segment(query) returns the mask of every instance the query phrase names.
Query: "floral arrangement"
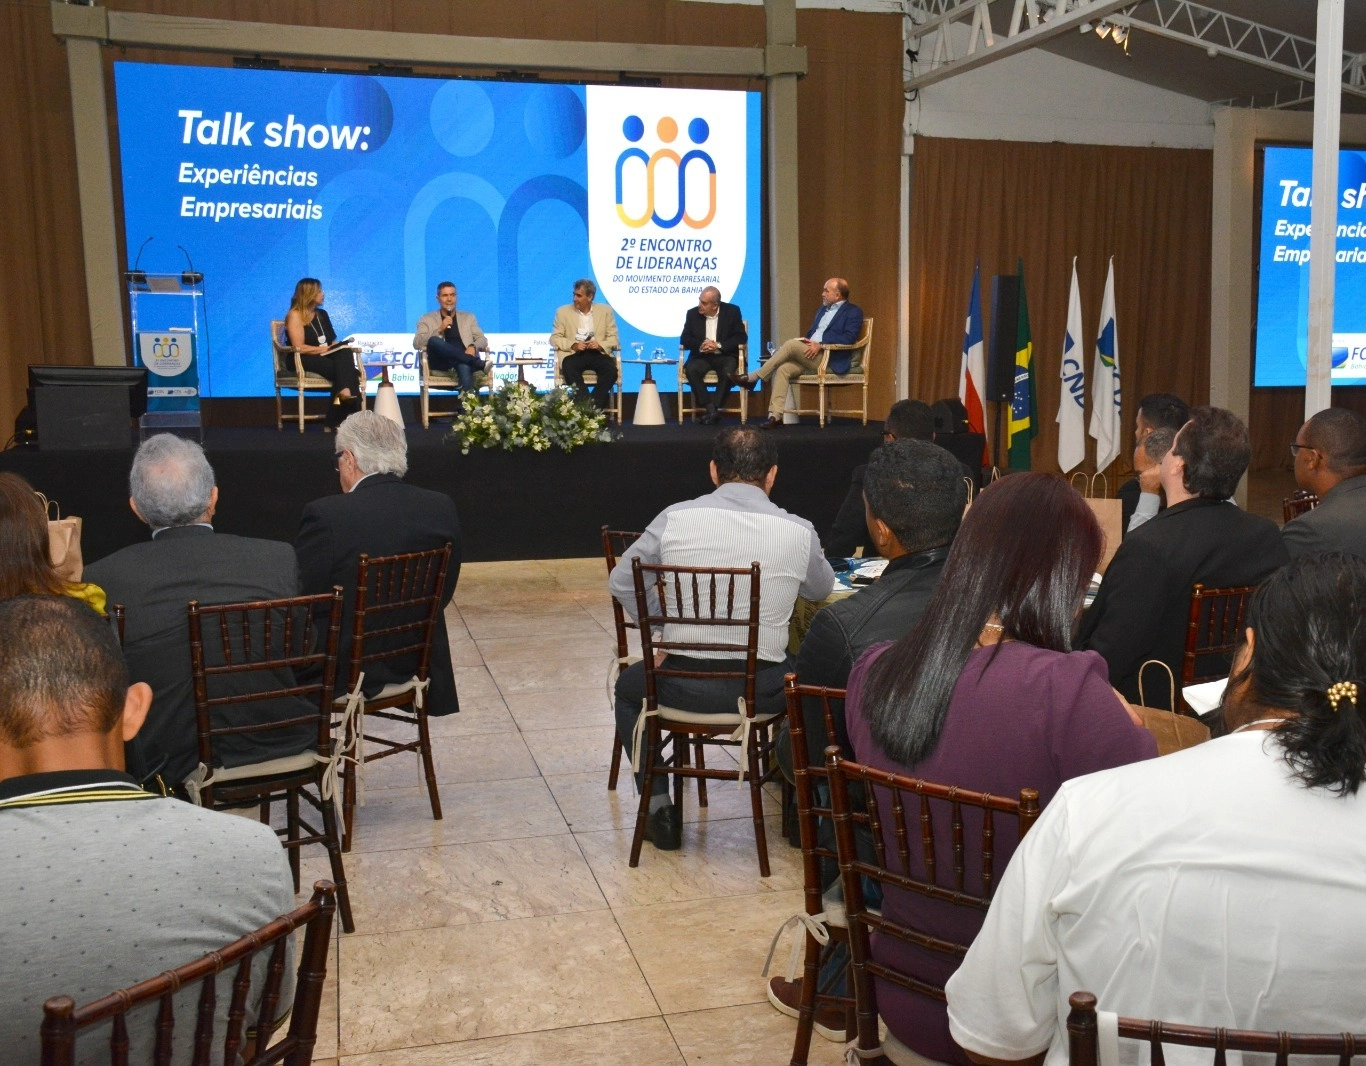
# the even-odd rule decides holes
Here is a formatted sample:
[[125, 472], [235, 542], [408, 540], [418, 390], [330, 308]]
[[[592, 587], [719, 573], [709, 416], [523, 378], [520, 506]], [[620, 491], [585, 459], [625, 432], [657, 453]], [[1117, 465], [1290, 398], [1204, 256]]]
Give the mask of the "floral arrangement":
[[511, 380], [487, 396], [467, 393], [463, 398], [463, 412], [454, 419], [451, 434], [466, 455], [475, 447], [512, 449], [529, 448], [542, 453], [555, 446], [567, 453], [582, 445], [597, 442], [607, 443], [615, 439], [607, 424], [606, 414], [586, 400], [577, 400], [573, 393], [561, 386], [541, 395], [528, 383]]

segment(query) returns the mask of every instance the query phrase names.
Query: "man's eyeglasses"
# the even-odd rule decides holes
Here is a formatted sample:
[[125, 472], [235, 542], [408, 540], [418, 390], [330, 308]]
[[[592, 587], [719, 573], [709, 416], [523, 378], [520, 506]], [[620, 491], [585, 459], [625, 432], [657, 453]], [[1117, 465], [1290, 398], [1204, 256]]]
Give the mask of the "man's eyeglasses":
[[1301, 444], [1297, 442], [1292, 442], [1289, 447], [1292, 458], [1297, 457], [1299, 450], [1306, 449], [1310, 451], [1316, 451], [1318, 450], [1306, 444]]

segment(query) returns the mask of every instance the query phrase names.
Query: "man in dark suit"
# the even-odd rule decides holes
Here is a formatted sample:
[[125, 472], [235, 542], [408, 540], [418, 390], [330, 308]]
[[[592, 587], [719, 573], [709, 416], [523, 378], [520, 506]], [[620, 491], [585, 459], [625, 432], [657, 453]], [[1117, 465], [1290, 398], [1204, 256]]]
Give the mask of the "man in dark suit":
[[1296, 517], [1282, 528], [1282, 537], [1291, 557], [1338, 550], [1366, 558], [1366, 419], [1345, 409], [1329, 408], [1316, 414], [1303, 425], [1292, 447], [1296, 480], [1299, 487], [1318, 496], [1321, 500], [1314, 509]]
[[[451, 601], [460, 569], [461, 537], [455, 505], [448, 495], [402, 482], [407, 469], [407, 447], [402, 427], [373, 411], [362, 411], [349, 416], [337, 430], [334, 445], [342, 494], [314, 500], [305, 507], [295, 545], [303, 590], [307, 594], [330, 590], [336, 584], [346, 589], [346, 607], [338, 653], [339, 692], [348, 676], [353, 609], [359, 554], [374, 557], [436, 549], [450, 543], [452, 550], [441, 601], [443, 608]], [[426, 709], [433, 716], [459, 711], [445, 619], [439, 615], [432, 639]], [[371, 696], [389, 683], [406, 681], [415, 673], [417, 662], [393, 659], [367, 665], [363, 688]]]
[[[219, 497], [212, 469], [199, 445], [167, 433], [149, 437], [136, 452], [130, 475], [130, 506], [152, 530], [151, 541], [129, 546], [86, 567], [83, 578], [105, 589], [109, 604], [121, 603], [126, 609], [124, 652], [131, 680], [149, 683], [155, 695], [145, 725], [128, 747], [129, 771], [144, 782], [160, 775], [163, 785], [178, 790], [199, 764], [187, 616], [188, 600], [206, 604], [263, 600], [298, 595], [298, 571], [289, 544], [217, 533], [211, 524]], [[315, 730], [289, 728], [250, 738], [227, 736], [215, 740], [214, 751], [223, 766], [236, 766], [298, 753], [316, 743]], [[253, 716], [288, 717], [301, 713], [298, 703], [251, 704]]]
[[[1168, 507], [1127, 536], [1110, 563], [1096, 599], [1082, 619], [1079, 646], [1098, 651], [1108, 661], [1110, 681], [1128, 701], [1138, 703], [1138, 670], [1147, 659], [1163, 660], [1180, 678], [1192, 585], [1199, 583], [1212, 587], [1255, 585], [1289, 560], [1275, 523], [1243, 511], [1230, 501], [1252, 453], [1247, 428], [1231, 411], [1213, 407], [1197, 407], [1179, 433], [1160, 470]], [[1166, 706], [1169, 697], [1163, 671], [1161, 684], [1154, 677], [1145, 690], [1148, 706]]]
[[[739, 346], [748, 342], [740, 308], [734, 304], [722, 302], [720, 290], [712, 285], [701, 290], [698, 307], [687, 311], [679, 345], [688, 351], [685, 373], [692, 390], [694, 406], [704, 424], [717, 424], [738, 365]], [[715, 391], [710, 393], [705, 383], [706, 373], [715, 371], [716, 382]]]
[[[809, 329], [802, 337], [787, 341], [753, 374], [735, 374], [732, 379], [736, 384], [747, 386], [756, 380], [766, 380], [773, 375], [768, 419], [760, 425], [763, 430], [781, 428], [789, 384], [804, 372], [818, 369], [822, 345], [855, 343], [861, 335], [863, 323], [863, 311], [848, 301], [849, 285], [844, 278], [829, 278], [822, 289], [822, 306], [817, 312]], [[852, 364], [853, 352], [838, 351], [831, 354], [828, 370], [833, 373], [843, 374], [848, 372]]]

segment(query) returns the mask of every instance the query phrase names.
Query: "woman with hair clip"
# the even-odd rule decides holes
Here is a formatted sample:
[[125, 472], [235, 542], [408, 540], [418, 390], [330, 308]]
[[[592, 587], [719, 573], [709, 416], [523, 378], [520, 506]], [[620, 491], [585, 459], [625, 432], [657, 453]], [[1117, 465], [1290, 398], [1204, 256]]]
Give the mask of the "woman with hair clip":
[[353, 348], [332, 349], [337, 335], [323, 306], [324, 294], [320, 280], [313, 278], [301, 278], [297, 284], [285, 320], [285, 329], [289, 345], [299, 350], [304, 371], [324, 376], [332, 385], [332, 404], [325, 423], [327, 429], [335, 428], [347, 415], [359, 409], [360, 377]]
[[0, 472], [0, 600], [22, 595], [66, 595], [83, 601], [99, 614], [106, 610], [106, 595], [98, 585], [68, 582], [59, 575], [51, 563], [47, 515], [42, 504], [29, 483], [16, 473]]
[[[1105, 539], [1087, 502], [1059, 477], [1025, 472], [993, 483], [973, 502], [954, 541], [934, 593], [916, 626], [896, 643], [873, 646], [856, 664], [849, 679], [845, 721], [859, 762], [941, 784], [1012, 797], [1028, 786], [1045, 805], [1068, 778], [1156, 756], [1155, 741], [1109, 684], [1106, 663], [1097, 652], [1073, 652], [1074, 627]], [[884, 982], [877, 982], [878, 1008], [892, 1035], [922, 1057], [945, 1063], [970, 1063], [950, 1037], [944, 1005]], [[883, 913], [938, 937], [970, 943], [981, 924], [983, 915], [967, 909], [886, 888]], [[951, 958], [884, 937], [874, 942], [875, 958], [941, 986], [956, 967]], [[1018, 823], [1012, 818], [994, 820], [998, 873], [1018, 843]], [[956, 868], [948, 832], [937, 833], [939, 870]], [[981, 839], [981, 811], [963, 810], [965, 840]], [[981, 892], [980, 872], [969, 863], [965, 890]], [[923, 862], [916, 853], [909, 874], [924, 877]], [[948, 819], [948, 807], [940, 807], [935, 817]]]
[[[947, 990], [952, 1031], [962, 1047], [986, 1060], [1067, 1062], [1066, 1001], [1077, 990], [1093, 991], [1103, 1011], [1202, 1027], [1315, 1033], [1366, 1032], [1366, 792], [1366, 560], [1338, 553], [1300, 557], [1269, 576], [1251, 597], [1222, 708], [1231, 734], [1158, 759], [1067, 783], [1019, 847], [996, 893], [983, 928]], [[1209, 1063], [1209, 1054], [1167, 1046], [1168, 1063]]]

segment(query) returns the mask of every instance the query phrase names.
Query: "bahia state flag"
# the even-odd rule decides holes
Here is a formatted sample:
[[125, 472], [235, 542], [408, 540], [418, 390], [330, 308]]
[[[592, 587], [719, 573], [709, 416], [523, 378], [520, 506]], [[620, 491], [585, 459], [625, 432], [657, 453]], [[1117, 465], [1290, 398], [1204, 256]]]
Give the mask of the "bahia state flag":
[[1023, 263], [1021, 258], [1017, 266], [1019, 281], [1019, 303], [1013, 392], [1008, 423], [1008, 466], [1013, 469], [1031, 470], [1031, 443], [1038, 431], [1038, 415], [1037, 411], [1032, 336], [1028, 314]]
[[1074, 256], [1060, 375], [1061, 380], [1059, 407], [1056, 421], [1059, 427], [1058, 446], [1058, 460], [1061, 471], [1066, 474], [1085, 460], [1085, 425], [1084, 412], [1085, 390], [1085, 373], [1079, 341], [1082, 335], [1081, 307], [1076, 269], [1076, 259]]
[[1096, 344], [1092, 380], [1092, 408], [1089, 432], [1096, 441], [1096, 472], [1104, 472], [1118, 455], [1121, 425], [1121, 382], [1115, 313], [1113, 255], [1109, 263]]
[[[980, 290], [980, 262], [975, 267], [965, 331], [958, 393], [959, 399], [966, 409], [969, 431], [985, 435], [985, 411], [982, 398], [985, 394], [985, 362], [983, 321]], [[984, 445], [983, 466], [989, 465], [989, 454]]]

